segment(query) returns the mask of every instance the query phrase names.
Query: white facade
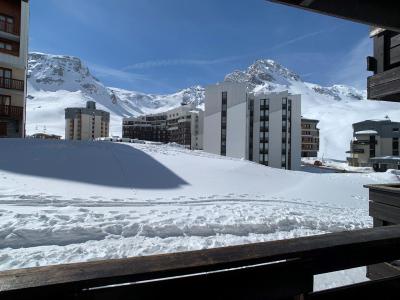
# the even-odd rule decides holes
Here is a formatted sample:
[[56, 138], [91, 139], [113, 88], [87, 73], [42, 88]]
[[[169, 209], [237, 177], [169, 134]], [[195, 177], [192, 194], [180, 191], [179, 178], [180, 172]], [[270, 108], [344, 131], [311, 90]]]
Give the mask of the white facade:
[[296, 170], [300, 168], [301, 160], [301, 95], [292, 95], [287, 92], [262, 94], [249, 93], [245, 84], [224, 82], [219, 84], [210, 86], [206, 88], [204, 131], [204, 150], [211, 153], [246, 159], [264, 164], [272, 167]]
[[[247, 145], [246, 141], [247, 131], [247, 126], [246, 122], [247, 116], [247, 101], [248, 95], [246, 85], [227, 82], [213, 85], [207, 87], [205, 93], [204, 132], [204, 150], [211, 153], [219, 154], [223, 153], [224, 143], [226, 146], [226, 155], [231, 157], [242, 158], [247, 158]], [[222, 104], [222, 93], [227, 93], [227, 98], [226, 109]], [[226, 128], [221, 127], [222, 123], [226, 123]], [[221, 112], [226, 110], [226, 116]]]

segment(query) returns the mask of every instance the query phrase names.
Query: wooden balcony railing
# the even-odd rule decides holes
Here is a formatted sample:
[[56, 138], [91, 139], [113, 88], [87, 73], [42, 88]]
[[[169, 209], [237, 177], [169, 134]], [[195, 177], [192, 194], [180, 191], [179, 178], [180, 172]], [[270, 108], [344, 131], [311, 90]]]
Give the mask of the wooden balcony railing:
[[23, 118], [23, 107], [14, 106], [8, 105], [0, 105], [0, 117], [8, 117], [13, 118], [18, 120], [22, 120]]
[[367, 84], [368, 99], [382, 100], [389, 101], [400, 102], [400, 66], [392, 69], [376, 74], [372, 76], [368, 77]]
[[395, 260], [400, 257], [400, 225], [390, 226], [313, 236], [284, 240], [161, 255], [136, 257], [41, 267], [0, 272], [0, 299], [6, 299], [138, 299], [390, 299], [380, 296], [389, 295], [398, 296], [400, 291], [400, 276], [396, 276], [317, 292], [313, 292], [313, 275]]
[[24, 81], [10, 78], [0, 77], [0, 88], [11, 89], [20, 91], [24, 91]]
[[12, 23], [12, 24], [5, 21], [0, 21], [0, 31], [1, 31], [16, 35], [19, 35], [18, 25], [17, 27], [16, 24]]

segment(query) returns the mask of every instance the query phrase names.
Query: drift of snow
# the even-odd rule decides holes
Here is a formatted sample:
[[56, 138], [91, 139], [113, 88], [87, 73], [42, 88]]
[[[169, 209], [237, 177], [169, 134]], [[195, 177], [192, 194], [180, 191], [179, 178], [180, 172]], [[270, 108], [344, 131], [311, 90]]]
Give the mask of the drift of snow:
[[[0, 143], [1, 154], [0, 159], [0, 270], [24, 267], [182, 251], [289, 238], [331, 232], [364, 228], [371, 226], [371, 219], [368, 215], [368, 192], [362, 185], [372, 183], [399, 182], [395, 173], [336, 174], [315, 174], [274, 169], [251, 162], [208, 154], [201, 151], [191, 151], [171, 145], [131, 144], [104, 142], [86, 142], [3, 139]], [[336, 279], [340, 282], [358, 281], [365, 277], [361, 268], [346, 280]], [[316, 287], [323, 288], [332, 283], [317, 278]]]

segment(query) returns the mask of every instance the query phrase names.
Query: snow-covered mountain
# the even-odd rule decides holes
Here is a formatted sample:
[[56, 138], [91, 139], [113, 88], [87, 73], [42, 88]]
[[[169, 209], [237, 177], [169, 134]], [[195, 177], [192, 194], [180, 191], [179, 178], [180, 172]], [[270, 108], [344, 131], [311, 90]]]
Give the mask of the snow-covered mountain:
[[204, 99], [204, 88], [197, 86], [188, 88], [169, 95], [161, 95], [147, 94], [115, 88], [107, 87], [91, 74], [87, 66], [77, 57], [54, 55], [39, 53], [30, 53], [28, 64], [28, 86], [27, 125], [28, 133], [45, 130], [54, 133], [64, 135], [64, 108], [75, 106], [83, 106], [87, 100], [95, 100], [99, 108], [107, 110], [111, 113], [111, 133], [121, 135], [121, 122], [122, 117], [162, 111], [179, 106], [182, 102], [200, 105]]
[[[163, 111], [179, 106], [182, 102], [193, 103], [202, 107], [204, 100], [204, 88], [200, 86], [191, 87], [172, 94], [163, 95], [147, 94], [139, 92], [107, 87], [92, 75], [87, 67], [79, 58], [68, 56], [52, 55], [40, 53], [31, 53], [29, 57], [27, 121], [28, 134], [45, 129], [53, 133], [64, 134], [64, 108], [74, 106], [83, 106], [87, 100], [95, 100], [100, 108], [111, 112], [111, 133], [121, 135], [121, 117]], [[366, 91], [361, 91], [347, 85], [334, 85], [330, 87], [326, 87], [303, 81], [299, 75], [276, 62], [268, 59], [259, 59], [245, 70], [237, 70], [227, 75], [224, 81], [245, 82], [256, 92], [289, 90], [289, 92], [302, 95], [302, 116], [321, 120], [319, 126], [321, 130], [321, 147], [320, 156], [341, 159], [345, 158], [352, 132], [352, 123], [367, 119], [381, 119], [388, 115], [394, 120], [400, 120], [400, 106], [394, 103], [390, 103], [366, 100]]]

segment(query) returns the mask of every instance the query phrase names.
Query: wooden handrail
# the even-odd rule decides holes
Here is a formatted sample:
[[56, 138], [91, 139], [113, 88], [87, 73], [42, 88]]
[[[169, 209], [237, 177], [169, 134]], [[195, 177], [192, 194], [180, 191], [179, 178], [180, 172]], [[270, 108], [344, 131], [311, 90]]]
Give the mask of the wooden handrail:
[[8, 105], [0, 105], [0, 116], [3, 116], [13, 118], [19, 120], [21, 120], [23, 117], [23, 107]]
[[0, 77], [0, 88], [11, 89], [15, 90], [24, 91], [24, 81], [10, 78]]
[[[203, 272], [221, 271], [234, 272], [231, 268], [247, 269], [247, 276], [251, 276], [251, 268], [262, 268], [263, 272], [273, 269], [277, 275], [284, 270], [286, 275], [289, 267], [290, 272], [300, 271], [309, 276], [317, 274], [398, 259], [400, 255], [400, 225], [390, 226], [328, 234], [284, 240], [195, 251], [120, 259], [115, 259], [14, 270], [0, 272], [0, 295], [14, 291], [18, 292], [28, 291], [33, 289], [45, 291], [56, 287], [58, 291], [77, 291], [109, 285], [129, 283], [147, 280], [154, 280], [192, 275], [201, 283]], [[207, 274], [208, 280], [220, 275], [213, 275]]]

